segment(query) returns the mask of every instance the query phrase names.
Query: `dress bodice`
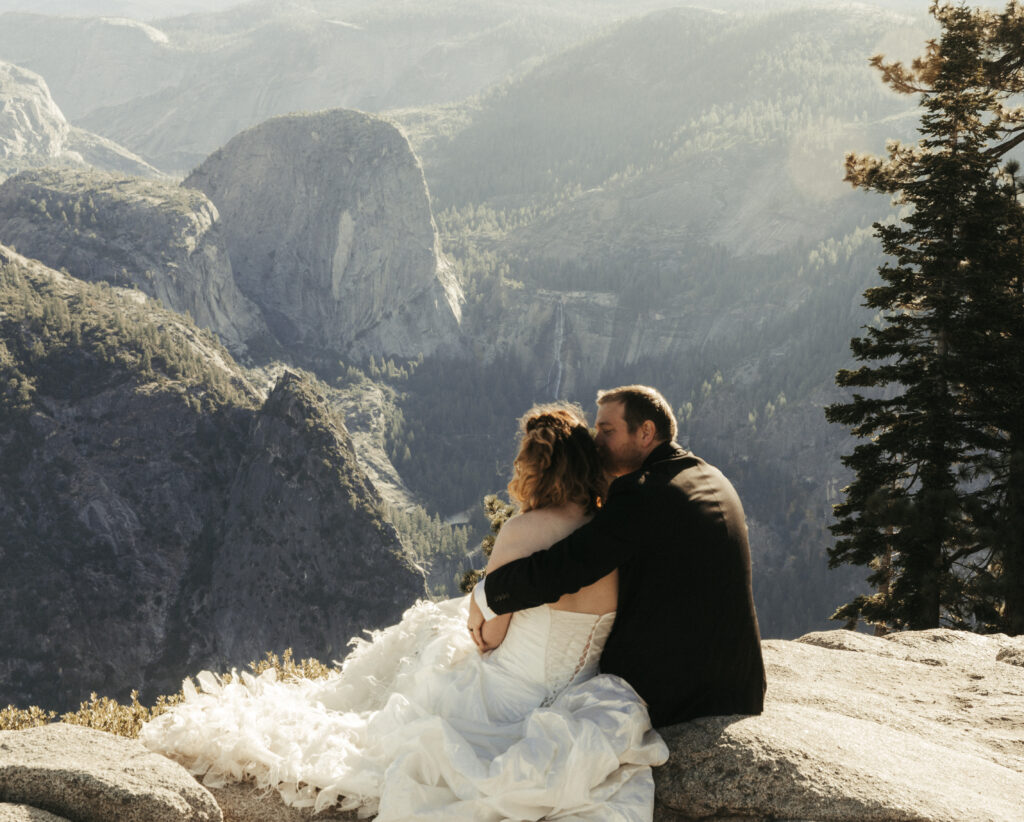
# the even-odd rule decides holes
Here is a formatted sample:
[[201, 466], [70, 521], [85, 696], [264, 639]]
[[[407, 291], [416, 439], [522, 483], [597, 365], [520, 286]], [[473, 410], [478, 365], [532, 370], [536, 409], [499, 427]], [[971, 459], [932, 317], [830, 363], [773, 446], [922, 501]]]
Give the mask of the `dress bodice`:
[[521, 679], [543, 686], [547, 695], [544, 702], [549, 702], [570, 684], [588, 679], [597, 674], [599, 659], [615, 618], [615, 612], [599, 615], [552, 609], [544, 605], [517, 612], [512, 618], [505, 639], [491, 655], [490, 662], [516, 674]]

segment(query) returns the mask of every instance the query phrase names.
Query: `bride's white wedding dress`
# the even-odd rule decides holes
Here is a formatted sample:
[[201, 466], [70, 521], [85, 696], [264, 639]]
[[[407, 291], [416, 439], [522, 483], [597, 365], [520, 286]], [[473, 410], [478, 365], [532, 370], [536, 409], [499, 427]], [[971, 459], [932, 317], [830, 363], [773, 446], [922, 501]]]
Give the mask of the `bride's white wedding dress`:
[[377, 813], [378, 822], [401, 820], [630, 820], [650, 822], [654, 792], [651, 766], [667, 760], [667, 747], [650, 725], [647, 711], [632, 688], [619, 677], [597, 674], [598, 660], [615, 615], [598, 616], [538, 607], [515, 614], [503, 643], [489, 655], [479, 656], [465, 627], [467, 598], [438, 603], [418, 602], [397, 625], [359, 641], [340, 671], [325, 679], [278, 682], [272, 670], [255, 677], [244, 673], [225, 685], [207, 671], [199, 675], [199, 689], [186, 680], [186, 701], [144, 726], [140, 738], [148, 747], [176, 758], [211, 785], [251, 777], [258, 785], [277, 787], [285, 801], [296, 806], [359, 808], [361, 817]]

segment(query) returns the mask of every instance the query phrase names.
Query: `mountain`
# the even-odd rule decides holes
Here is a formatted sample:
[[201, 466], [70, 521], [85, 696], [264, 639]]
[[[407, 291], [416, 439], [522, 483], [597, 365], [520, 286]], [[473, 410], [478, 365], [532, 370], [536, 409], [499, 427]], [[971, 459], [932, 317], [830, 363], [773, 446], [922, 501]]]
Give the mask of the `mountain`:
[[216, 332], [227, 346], [237, 352], [265, 345], [269, 333], [256, 306], [241, 293], [235, 282], [217, 209], [203, 194], [168, 183], [86, 170], [51, 169], [21, 173], [0, 185], [0, 240], [50, 267], [63, 269], [78, 279], [134, 287], [178, 313], [188, 313], [201, 326]]
[[473, 94], [544, 55], [558, 51], [616, 17], [665, 2], [553, 3], [498, 0], [484, 4], [451, 0], [416, 7], [400, 0], [306, 0], [284, 3], [273, 0], [253, 0], [225, 10], [142, 22], [124, 18], [49, 17], [37, 14], [10, 13], [0, 17], [0, 58], [31, 68], [47, 78], [57, 100], [74, 123], [126, 145], [166, 172], [185, 172], [237, 133], [274, 115], [341, 107], [371, 111], [454, 101]]
[[[873, 318], [859, 304], [882, 259], [869, 224], [898, 217], [885, 199], [852, 192], [842, 182], [842, 157], [847, 148], [880, 152], [887, 137], [913, 137], [913, 101], [886, 93], [866, 61], [878, 51], [905, 57], [908, 42], [919, 48], [929, 32], [918, 20], [863, 6], [739, 15], [688, 9], [663, 10], [596, 30], [566, 29], [573, 46], [532, 55], [491, 88], [468, 100], [387, 112], [399, 130], [370, 115], [338, 110], [274, 118], [240, 134], [206, 159], [186, 182], [214, 205], [235, 284], [259, 309], [285, 358], [343, 386], [363, 385], [346, 399], [352, 418], [375, 417], [359, 441], [373, 441], [374, 474], [390, 483], [397, 499], [422, 503], [434, 514], [465, 518], [484, 495], [506, 485], [516, 442], [515, 418], [537, 400], [572, 399], [590, 409], [596, 388], [646, 381], [662, 389], [678, 413], [682, 440], [735, 481], [750, 520], [757, 604], [765, 637], [792, 636], [826, 625], [829, 613], [865, 586], [857, 571], [827, 569], [831, 509], [847, 479], [839, 456], [853, 447], [847, 431], [825, 423], [823, 407], [844, 397], [832, 379], [849, 362], [848, 340]], [[0, 48], [22, 48], [46, 60], [80, 95], [83, 117], [106, 116], [113, 125], [167, 138], [165, 156], [193, 156], [212, 133], [342, 80], [308, 80], [279, 68], [279, 55], [291, 48], [297, 72], [342, 20], [345, 37], [404, 36], [400, 65], [416, 65], [424, 31], [437, 31], [457, 7], [465, 10], [465, 32], [486, 30], [490, 12], [471, 4], [439, 7], [399, 27], [394, 6], [331, 3], [302, 3], [282, 30], [272, 4], [252, 4], [217, 15], [137, 25], [11, 17], [12, 27], [35, 25], [36, 39], [0, 32]], [[110, 81], [107, 63], [91, 75], [60, 66], [58, 45], [101, 35], [138, 44], [122, 54], [132, 76], [102, 104], [98, 90]], [[237, 53], [238, 84], [222, 68], [188, 75], [176, 51], [202, 42], [211, 61]], [[396, 75], [354, 48], [346, 82], [368, 71], [383, 88]], [[165, 66], [163, 91], [153, 89], [140, 53]], [[374, 392], [383, 398], [371, 414], [357, 406]], [[249, 105], [258, 82], [268, 109]], [[451, 274], [466, 296], [461, 308]]]
[[[479, 417], [446, 427], [444, 396], [482, 395], [498, 373], [520, 386], [514, 399], [503, 393], [504, 406], [523, 410], [533, 401], [565, 397], [590, 406], [596, 389], [640, 381], [660, 387], [678, 412], [683, 442], [724, 471], [738, 487], [751, 523], [757, 604], [765, 636], [792, 636], [818, 626], [859, 586], [855, 571], [827, 569], [831, 509], [848, 477], [838, 459], [851, 446], [848, 431], [826, 424], [822, 407], [843, 398], [833, 374], [850, 363], [848, 343], [871, 318], [859, 297], [876, 279], [881, 256], [869, 224], [896, 217], [886, 199], [852, 191], [841, 181], [846, 150], [882, 151], [886, 138], [914, 139], [914, 100], [886, 93], [867, 61], [877, 50], [903, 55], [906, 42], [923, 43], [928, 31], [915, 19], [863, 7], [850, 10], [806, 9], [758, 16], [720, 15], [694, 9], [663, 10], [624, 23], [459, 106], [393, 113], [422, 159], [445, 249], [450, 253], [467, 295], [464, 329], [488, 365], [426, 364], [402, 407], [413, 443], [402, 476], [445, 511], [471, 505], [474, 484], [500, 488], [489, 430], [512, 430], [512, 412], [483, 402]], [[464, 483], [430, 484], [431, 467], [447, 454], [466, 466]]]
[[259, 306], [280, 343], [295, 353], [322, 356], [333, 366], [339, 356], [391, 355], [411, 358], [458, 344], [461, 294], [440, 252], [423, 173], [404, 136], [391, 123], [356, 112], [338, 110], [275, 118], [243, 132], [211, 156], [182, 183], [205, 193], [220, 211], [235, 278], [242, 292]]
[[48, 165], [87, 166], [150, 177], [160, 177], [160, 173], [139, 157], [108, 139], [69, 124], [53, 99], [45, 82], [38, 74], [0, 59], [0, 180], [22, 169]]
[[[880, 51], [899, 58], [931, 34], [927, 20], [863, 7], [851, 10], [804, 9], [760, 15], [725, 15], [693, 8], [668, 9], [628, 20], [541, 62], [527, 72], [495, 86], [480, 97], [455, 106], [395, 112], [422, 161], [437, 209], [484, 204], [504, 210], [569, 201], [583, 193], [650, 174], [671, 176], [662, 183], [670, 190], [684, 183], [671, 168], [697, 156], [782, 144], [791, 175], [808, 193], [833, 194], [843, 186], [834, 180], [844, 151], [878, 147], [878, 125], [913, 109], [913, 99], [895, 95], [880, 83], [867, 58]], [[735, 175], [727, 162], [705, 162], [707, 179], [686, 198], [676, 196], [659, 204], [699, 209], [714, 191], [732, 192], [738, 182], [753, 190], [759, 181], [743, 174], [758, 167], [759, 155], [743, 160]], [[645, 214], [627, 215], [619, 223], [633, 226]], [[907, 122], [898, 131], [913, 134]]]
[[187, 671], [242, 665], [263, 651], [293, 647], [297, 655], [342, 655], [345, 641], [365, 628], [391, 623], [424, 589], [423, 575], [405, 560], [395, 530], [385, 521], [380, 499], [359, 467], [345, 428], [313, 381], [285, 374], [266, 397], [213, 336], [135, 291], [84, 283], [0, 246], [0, 519], [4, 524], [0, 594], [5, 620], [0, 640], [0, 701], [68, 709], [94, 690], [123, 695], [134, 686], [149, 694], [173, 691]]

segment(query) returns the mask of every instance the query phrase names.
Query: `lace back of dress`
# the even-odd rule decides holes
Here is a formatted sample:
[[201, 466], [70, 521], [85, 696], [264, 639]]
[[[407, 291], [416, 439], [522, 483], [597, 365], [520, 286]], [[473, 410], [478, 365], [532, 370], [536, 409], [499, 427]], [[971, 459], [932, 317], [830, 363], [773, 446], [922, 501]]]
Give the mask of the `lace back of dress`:
[[599, 615], [580, 614], [573, 612], [551, 610], [551, 626], [545, 654], [545, 682], [548, 692], [542, 706], [549, 706], [563, 690], [575, 682], [590, 678], [597, 673], [599, 658], [614, 619], [614, 613]]

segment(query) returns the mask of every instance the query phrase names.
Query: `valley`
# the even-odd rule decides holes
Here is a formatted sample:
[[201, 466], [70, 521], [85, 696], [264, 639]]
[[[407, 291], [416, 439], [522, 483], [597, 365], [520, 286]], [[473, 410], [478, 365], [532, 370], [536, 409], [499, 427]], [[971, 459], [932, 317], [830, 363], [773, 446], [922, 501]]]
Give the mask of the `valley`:
[[[303, 633], [337, 653], [347, 637], [396, 616], [403, 596], [455, 594], [458, 573], [480, 562], [472, 549], [486, 531], [479, 501], [505, 488], [516, 443], [515, 419], [534, 402], [565, 399], [591, 410], [597, 389], [640, 381], [660, 387], [678, 414], [681, 442], [726, 472], [741, 494], [749, 521], [758, 612], [763, 636], [788, 638], [829, 626], [831, 611], [865, 587], [857, 571], [827, 569], [831, 509], [848, 479], [838, 459], [852, 446], [847, 430], [826, 424], [822, 408], [844, 398], [833, 374], [850, 363], [849, 339], [873, 319], [860, 304], [882, 258], [871, 224], [898, 218], [897, 206], [842, 183], [845, 151], [883, 151], [886, 139], [913, 139], [916, 114], [880, 84], [867, 60], [873, 53], [913, 54], [930, 34], [927, 21], [903, 4], [748, 11], [621, 4], [443, 3], [411, 13], [406, 4], [306, 0], [288, 8], [258, 1], [219, 11], [132, 22], [10, 13], [0, 16], [0, 58], [20, 84], [0, 87], [11, 100], [44, 100], [50, 119], [0, 131], [0, 228], [13, 307], [54, 286], [107, 306], [111, 339], [73, 338], [74, 314], [58, 335], [40, 306], [3, 325], [10, 420], [0, 454], [5, 465], [0, 511], [19, 536], [3, 550], [26, 565], [6, 590], [61, 585], [90, 562], [126, 562], [119, 522], [132, 533], [132, 553], [169, 550], [167, 588], [119, 616], [119, 644], [136, 628], [175, 636], [156, 657], [128, 654], [93, 686], [124, 692], [136, 667], [154, 688], [200, 663], [240, 664]], [[25, 610], [23, 634], [5, 652], [21, 662], [0, 675], [0, 700], [74, 700], [79, 679], [47, 692], [35, 680], [50, 659], [83, 659], [63, 646], [28, 652], [49, 623], [43, 608]], [[168, 372], [167, 357], [119, 337], [129, 313], [139, 338], [216, 339], [216, 356], [175, 342], [185, 361], [211, 365]], [[274, 568], [267, 631], [250, 638], [240, 618], [261, 596], [260, 568]], [[162, 487], [191, 513], [163, 513], [127, 499], [122, 483], [142, 497]], [[75, 130], [95, 135], [119, 163], [102, 163], [68, 141]], [[139, 437], [101, 472], [121, 425]], [[169, 460], [165, 479], [128, 467]], [[52, 560], [34, 572], [27, 558], [45, 544]], [[310, 598], [291, 582], [300, 578], [326, 580]], [[116, 392], [97, 407], [92, 378]], [[121, 515], [90, 518], [98, 500]], [[368, 606], [381, 587], [390, 591], [387, 607]], [[348, 589], [330, 580], [359, 567]], [[92, 617], [70, 609], [63, 626]]]

